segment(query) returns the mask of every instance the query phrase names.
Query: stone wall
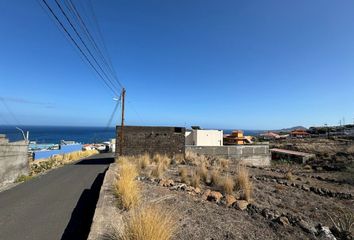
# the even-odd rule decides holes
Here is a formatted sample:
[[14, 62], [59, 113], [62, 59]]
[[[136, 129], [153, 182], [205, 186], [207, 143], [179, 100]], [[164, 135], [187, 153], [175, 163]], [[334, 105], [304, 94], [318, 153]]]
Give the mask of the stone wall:
[[24, 141], [10, 142], [6, 139], [4, 135], [0, 135], [0, 187], [6, 184], [14, 181], [18, 176], [23, 175], [28, 175], [29, 171], [28, 152], [28, 144]]
[[186, 146], [186, 151], [191, 151], [202, 155], [206, 155], [219, 157], [228, 158], [235, 161], [241, 161], [249, 165], [258, 166], [266, 166], [270, 165], [270, 161], [271, 159], [269, 149], [269, 145], [265, 144], [261, 144], [259, 145], [244, 145], [222, 146]]
[[[177, 158], [184, 158], [185, 148], [185, 128], [179, 127], [161, 127], [139, 126], [125, 126], [123, 134], [124, 140], [122, 145], [123, 149], [123, 155], [137, 155], [146, 153], [155, 154], [157, 153], [162, 154], [166, 154], [170, 156], [174, 156]], [[119, 155], [120, 144], [119, 137], [121, 130], [120, 126], [117, 126], [117, 132], [116, 151]]]

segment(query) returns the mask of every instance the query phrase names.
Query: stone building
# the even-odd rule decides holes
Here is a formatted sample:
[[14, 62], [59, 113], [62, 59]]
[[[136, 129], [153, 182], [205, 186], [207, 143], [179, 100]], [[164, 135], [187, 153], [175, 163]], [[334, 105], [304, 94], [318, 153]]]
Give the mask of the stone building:
[[[146, 153], [153, 154], [166, 154], [171, 157], [175, 157], [179, 159], [184, 158], [185, 150], [185, 128], [181, 127], [165, 127], [143, 126], [124, 126], [123, 133], [124, 139], [123, 137], [122, 151], [123, 155], [131, 156], [132, 155], [138, 155]], [[116, 132], [116, 152], [118, 156], [120, 150], [120, 146], [119, 136], [121, 131], [121, 127], [117, 125]]]

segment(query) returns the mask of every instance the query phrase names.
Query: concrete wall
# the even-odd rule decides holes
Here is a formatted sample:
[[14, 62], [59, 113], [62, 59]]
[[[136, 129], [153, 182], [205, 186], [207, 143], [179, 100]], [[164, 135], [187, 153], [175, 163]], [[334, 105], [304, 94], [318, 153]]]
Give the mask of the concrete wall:
[[[143, 154], [146, 152], [152, 154], [160, 153], [161, 154], [166, 154], [170, 156], [175, 156], [178, 158], [184, 158], [185, 148], [185, 128], [179, 127], [160, 127], [138, 126], [125, 126], [123, 135], [124, 139], [122, 147], [123, 147], [123, 155], [136, 155]], [[120, 149], [119, 144], [120, 144], [119, 137], [121, 130], [120, 126], [117, 126], [117, 134], [116, 151], [118, 154]]]
[[185, 145], [194, 145], [193, 139], [193, 135], [192, 131], [186, 131], [185, 134]]
[[198, 154], [219, 157], [228, 158], [237, 161], [241, 161], [246, 164], [250, 165], [259, 166], [266, 166], [270, 165], [270, 159], [269, 145], [265, 145], [247, 145], [225, 146], [186, 146], [186, 151], [190, 151], [194, 152]]
[[0, 187], [6, 184], [14, 181], [18, 176], [23, 175], [28, 175], [29, 171], [28, 154], [28, 144], [24, 141], [10, 142], [2, 135], [0, 138]]

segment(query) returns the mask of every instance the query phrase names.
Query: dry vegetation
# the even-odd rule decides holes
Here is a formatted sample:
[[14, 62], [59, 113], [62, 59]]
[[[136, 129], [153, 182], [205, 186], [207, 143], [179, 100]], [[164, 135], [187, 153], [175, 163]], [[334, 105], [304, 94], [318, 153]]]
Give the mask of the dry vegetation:
[[73, 162], [99, 153], [98, 152], [97, 150], [87, 150], [85, 151], [78, 151], [66, 154], [59, 155], [55, 155], [49, 158], [45, 159], [36, 160], [30, 163], [30, 176], [34, 176], [38, 174], [42, 173], [50, 169], [56, 168], [63, 165], [68, 164]]
[[114, 228], [111, 238], [119, 240], [167, 240], [171, 239], [176, 229], [176, 219], [173, 212], [155, 204], [142, 204], [141, 199], [141, 190], [137, 178], [139, 174], [138, 168], [142, 171], [141, 174], [149, 167], [153, 167], [151, 175], [155, 177], [160, 178], [170, 165], [171, 159], [164, 155], [156, 155], [152, 158], [147, 154], [136, 157], [120, 157], [117, 159], [118, 169], [114, 186], [119, 205], [124, 209], [128, 211], [125, 217], [125, 223], [123, 228]]
[[117, 239], [124, 240], [167, 240], [171, 239], [176, 229], [176, 221], [173, 212], [167, 210], [157, 205], [150, 205], [137, 209], [133, 209], [130, 214], [125, 220], [125, 224], [123, 232], [118, 232]]
[[[265, 239], [315, 239], [321, 234], [316, 226], [320, 223], [331, 228], [332, 233], [337, 231], [336, 239], [346, 239], [353, 234], [353, 200], [326, 195], [326, 191], [320, 191], [316, 193], [311, 190], [325, 186], [337, 192], [350, 192], [354, 193], [354, 189], [349, 185], [342, 186], [336, 182], [321, 180], [304, 176], [303, 174], [311, 175], [316, 174], [312, 167], [302, 165], [297, 168], [290, 164], [277, 165], [275, 169], [270, 168], [251, 168], [228, 159], [220, 159], [202, 156], [187, 151], [185, 162], [178, 163], [162, 155], [150, 157], [146, 155], [147, 160], [143, 160], [144, 156], [129, 159], [141, 170], [137, 190], [143, 192], [141, 203], [130, 209], [126, 215], [124, 228], [118, 231], [117, 239], [235, 239], [257, 239], [261, 236]], [[171, 209], [179, 209], [183, 217], [176, 223], [176, 219], [167, 218], [172, 216]], [[345, 209], [345, 214], [337, 213], [333, 210], [338, 204]], [[159, 208], [151, 204], [158, 197]], [[177, 224], [180, 228], [174, 231]], [[169, 204], [161, 204], [162, 200]], [[159, 224], [160, 218], [164, 222]], [[161, 229], [164, 224], [169, 225]], [[141, 205], [143, 201], [146, 205]]]
[[245, 166], [240, 165], [237, 167], [236, 176], [236, 185], [237, 189], [241, 191], [242, 200], [243, 199], [247, 201], [251, 201], [252, 197], [253, 187], [252, 181], [251, 183], [248, 170]]
[[136, 165], [130, 162], [125, 158], [120, 159], [120, 163], [118, 171], [118, 175], [114, 184], [115, 190], [121, 206], [126, 209], [129, 209], [138, 205], [140, 198], [140, 193], [138, 183], [136, 180], [138, 173]]

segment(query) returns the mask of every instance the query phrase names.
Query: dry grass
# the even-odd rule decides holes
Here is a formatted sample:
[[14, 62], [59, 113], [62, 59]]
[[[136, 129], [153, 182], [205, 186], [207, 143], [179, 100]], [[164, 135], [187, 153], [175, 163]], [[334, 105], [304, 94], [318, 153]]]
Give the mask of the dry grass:
[[242, 193], [241, 198], [247, 201], [251, 201], [252, 197], [253, 189], [253, 185], [249, 177], [249, 173], [246, 167], [241, 165], [240, 164], [237, 168], [236, 175], [236, 186], [240, 191], [241, 189]]
[[225, 194], [227, 194], [231, 195], [234, 189], [235, 185], [234, 180], [230, 177], [225, 177], [223, 180], [222, 187]]
[[191, 185], [196, 188], [198, 187], [199, 189], [200, 185], [200, 182], [201, 178], [199, 174], [196, 172], [192, 172], [191, 177]]
[[155, 177], [156, 178], [161, 178], [163, 176], [165, 169], [165, 165], [162, 163], [157, 163], [159, 164], [155, 165], [151, 172], [151, 176]]
[[171, 163], [171, 157], [170, 159], [167, 155], [163, 154], [165, 155], [159, 154], [155, 154], [153, 158], [153, 162], [157, 164], [158, 166], [160, 163], [163, 168], [163, 170], [167, 170], [167, 167], [168, 169]]
[[349, 210], [344, 211], [343, 209], [339, 209], [338, 214], [333, 214], [331, 215], [327, 214], [331, 221], [335, 229], [341, 236], [342, 239], [351, 239], [349, 235], [354, 235], [354, 212], [348, 211]]
[[210, 184], [214, 186], [215, 186], [219, 185], [221, 181], [220, 178], [220, 172], [216, 169], [214, 169], [210, 171]]
[[122, 207], [126, 209], [130, 209], [138, 205], [140, 200], [140, 190], [137, 182], [135, 178], [138, 176], [138, 172], [135, 164], [124, 162], [126, 163], [124, 163], [120, 165], [119, 164], [118, 175], [114, 184], [116, 194], [119, 199], [121, 206]]
[[151, 159], [149, 154], [147, 153], [144, 154], [140, 156], [138, 161], [139, 167], [139, 168], [143, 170], [146, 169], [147, 166], [151, 163]]
[[197, 168], [197, 173], [200, 177], [202, 180], [202, 181], [206, 182], [207, 180], [208, 175], [208, 171], [204, 163], [200, 164]]
[[227, 169], [229, 165], [229, 160], [227, 159], [220, 159], [220, 165], [223, 169]]
[[181, 178], [181, 182], [186, 183], [188, 182], [188, 173], [187, 168], [183, 167], [179, 168], [179, 174]]
[[140, 209], [133, 209], [128, 217], [125, 222], [124, 228], [122, 232], [119, 231], [115, 233], [113, 239], [126, 240], [167, 240], [171, 239], [174, 234], [176, 230], [177, 222], [175, 217], [175, 213], [170, 211], [165, 208], [155, 205], [150, 205], [152, 206], [147, 206]]
[[294, 177], [291, 171], [287, 171], [285, 174], [285, 179], [290, 180], [288, 181], [293, 181], [294, 179]]

